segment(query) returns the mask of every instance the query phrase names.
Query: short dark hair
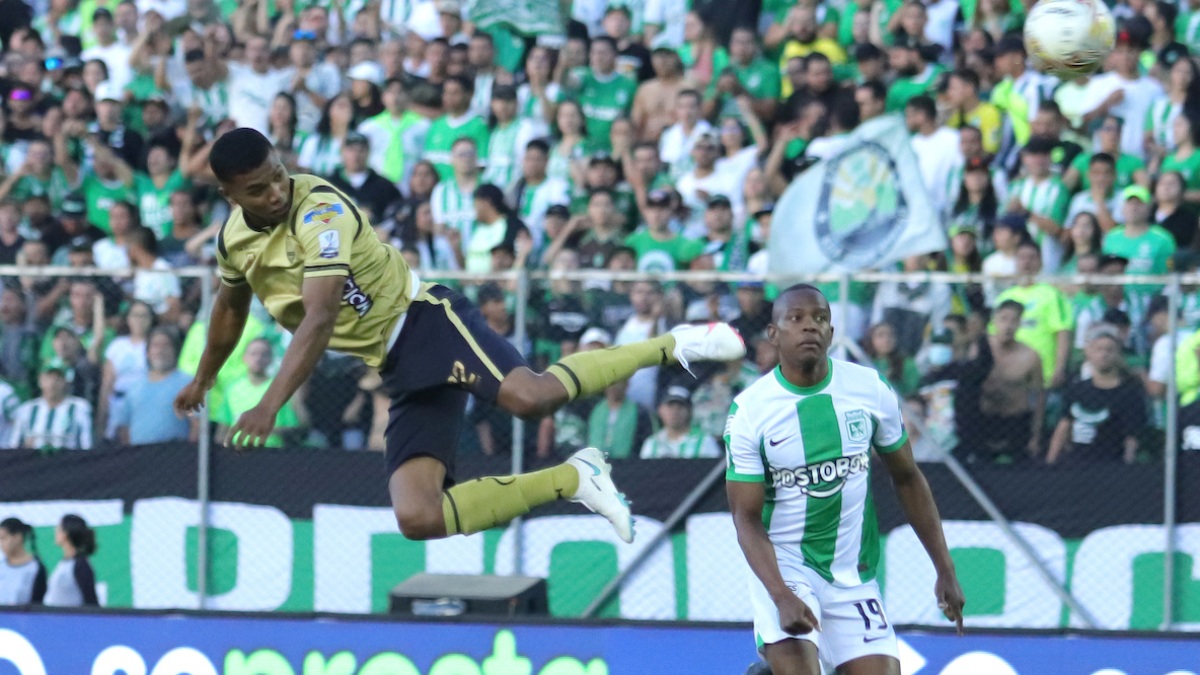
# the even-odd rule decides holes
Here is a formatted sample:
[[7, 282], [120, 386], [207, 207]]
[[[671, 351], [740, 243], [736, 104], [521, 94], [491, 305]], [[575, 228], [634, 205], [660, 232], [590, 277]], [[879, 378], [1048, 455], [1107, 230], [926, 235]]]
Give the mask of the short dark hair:
[[930, 95], [918, 95], [909, 100], [906, 107], [922, 113], [932, 120], [937, 120], [937, 111], [936, 104]]
[[486, 202], [492, 206], [496, 211], [502, 215], [507, 215], [508, 211], [503, 192], [500, 188], [493, 184], [489, 183], [478, 185], [473, 194], [473, 199]]
[[819, 52], [813, 52], [804, 57], [805, 70], [815, 63], [824, 63], [832, 66], [832, 63], [828, 56]]
[[[809, 292], [816, 293], [824, 299], [824, 293], [817, 287], [811, 284], [805, 283], [798, 283], [790, 286], [780, 292], [773, 304], [772, 311], [772, 322], [778, 320], [780, 313], [786, 309], [786, 299], [790, 294], [800, 292]], [[828, 304], [827, 298], [826, 303]]]
[[980, 87], [980, 77], [973, 71], [966, 68], [961, 68], [954, 71], [950, 76], [951, 77], [959, 79], [968, 84], [969, 84], [977, 93]]
[[681, 98], [685, 96], [693, 97], [699, 103], [703, 103], [703, 97], [698, 90], [691, 88], [686, 88], [678, 92], [676, 98]]
[[142, 226], [136, 226], [128, 233], [130, 244], [135, 245], [141, 248], [152, 255], [158, 255], [158, 240], [156, 235], [150, 228]]
[[870, 92], [870, 93], [875, 100], [884, 101], [887, 96], [887, 87], [880, 82], [875, 80], [869, 80], [858, 85], [857, 89], [865, 89]]
[[227, 183], [260, 167], [268, 158], [272, 150], [272, 146], [269, 140], [257, 130], [243, 127], [235, 129], [221, 136], [214, 142], [209, 158], [209, 164], [214, 174], [220, 182]]
[[548, 155], [550, 148], [549, 144], [544, 140], [539, 138], [531, 141], [526, 145], [526, 150], [527, 154], [530, 150], [535, 150]]
[[1023, 304], [1015, 300], [1007, 299], [1000, 303], [995, 310], [996, 313], [1007, 309], [1016, 311], [1018, 315], [1022, 315], [1025, 309]]
[[1093, 154], [1088, 163], [1089, 167], [1094, 164], [1105, 164], [1115, 168], [1116, 163], [1112, 155], [1104, 152], [1098, 152]]
[[475, 88], [475, 83], [473, 78], [462, 75], [453, 76], [447, 77], [444, 83], [455, 82], [467, 93], [473, 93]]
[[607, 43], [615, 52], [619, 52], [616, 40], [606, 35], [601, 35], [596, 37], [592, 38], [589, 48], [589, 53], [591, 46], [601, 43]]

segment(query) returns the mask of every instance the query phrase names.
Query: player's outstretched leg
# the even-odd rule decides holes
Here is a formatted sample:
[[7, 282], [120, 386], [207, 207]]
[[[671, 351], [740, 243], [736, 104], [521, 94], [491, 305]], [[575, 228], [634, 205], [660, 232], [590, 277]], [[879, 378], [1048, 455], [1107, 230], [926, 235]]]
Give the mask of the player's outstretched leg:
[[446, 535], [470, 534], [499, 526], [527, 513], [535, 506], [562, 499], [580, 503], [609, 520], [622, 540], [628, 542], [633, 541], [633, 523], [628, 501], [618, 491], [610, 476], [611, 468], [602, 452], [594, 448], [586, 448], [577, 452], [563, 464], [531, 473], [498, 477], [484, 477], [462, 483], [445, 491], [442, 503]]
[[[413, 503], [412, 493], [400, 488], [409, 467], [401, 466], [393, 477], [393, 497], [402, 529], [409, 538], [436, 538], [456, 534], [469, 534], [503, 525], [537, 506], [563, 498], [576, 502], [607, 518], [623, 541], [633, 541], [633, 525], [629, 505], [611, 479], [611, 468], [601, 451], [586, 447], [561, 465], [521, 475], [479, 478], [456, 485], [440, 494], [441, 517], [430, 509], [431, 499], [418, 497], [408, 521], [419, 524], [406, 529], [403, 503]], [[573, 399], [598, 393], [614, 382], [627, 378], [641, 368], [678, 362], [686, 368], [692, 363], [709, 360], [728, 361], [744, 357], [744, 343], [736, 331], [723, 322], [694, 326], [681, 326], [665, 335], [637, 343], [571, 355], [550, 367], [546, 374], [537, 374], [527, 368], [514, 368], [503, 379], [496, 402], [507, 411], [526, 418], [547, 415]], [[420, 486], [440, 485], [440, 475], [413, 481]]]

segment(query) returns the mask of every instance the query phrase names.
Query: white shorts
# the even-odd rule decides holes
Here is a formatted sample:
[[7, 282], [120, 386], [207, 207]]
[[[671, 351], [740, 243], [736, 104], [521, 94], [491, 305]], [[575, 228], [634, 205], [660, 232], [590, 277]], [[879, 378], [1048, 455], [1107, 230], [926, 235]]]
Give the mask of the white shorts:
[[786, 584], [813, 612], [820, 622], [821, 631], [792, 636], [781, 629], [777, 608], [766, 589], [754, 574], [750, 574], [750, 598], [754, 613], [754, 627], [757, 648], [789, 639], [800, 639], [815, 643], [822, 661], [832, 669], [854, 659], [870, 655], [883, 655], [899, 658], [896, 638], [892, 625], [886, 616], [879, 587], [875, 580], [851, 587], [834, 586], [804, 564], [798, 546], [782, 547], [776, 544], [775, 551], [781, 573]]

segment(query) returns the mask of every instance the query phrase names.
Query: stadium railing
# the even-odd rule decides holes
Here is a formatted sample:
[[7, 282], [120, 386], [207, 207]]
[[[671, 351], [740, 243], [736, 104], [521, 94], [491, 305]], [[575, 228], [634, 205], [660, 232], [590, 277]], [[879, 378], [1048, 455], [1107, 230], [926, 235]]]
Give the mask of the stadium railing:
[[[387, 611], [387, 590], [413, 573], [526, 574], [550, 578], [551, 613], [558, 616], [743, 621], [749, 619], [742, 562], [721, 491], [723, 459], [640, 458], [642, 440], [659, 431], [658, 396], [664, 387], [682, 383], [692, 392], [693, 423], [702, 436], [720, 436], [730, 397], [771, 366], [761, 316], [742, 320], [753, 355], [742, 366], [643, 376], [624, 392], [573, 403], [548, 421], [525, 422], [473, 400], [458, 448], [458, 478], [515, 473], [546, 466], [589, 443], [610, 444], [618, 482], [634, 500], [639, 538], [633, 546], [617, 545], [606, 523], [569, 505], [551, 505], [499, 530], [437, 542], [408, 542], [395, 529], [378, 452], [380, 445], [388, 406], [366, 370], [349, 358], [328, 355], [301, 395], [278, 448], [236, 453], [223, 447], [205, 408], [197, 442], [135, 447], [108, 444], [93, 453], [0, 452], [0, 474], [15, 477], [0, 493], [0, 516], [26, 516], [50, 542], [49, 529], [69, 509], [97, 514], [101, 545], [95, 564], [110, 607], [354, 612]], [[1133, 459], [1066, 454], [1052, 466], [1044, 462], [1068, 387], [1055, 387], [1048, 395], [1038, 458], [1013, 450], [1014, 422], [983, 417], [956, 428], [952, 395], [963, 383], [924, 376], [936, 361], [933, 332], [964, 323], [944, 315], [966, 315], [967, 330], [978, 332], [986, 319], [970, 307], [981, 298], [992, 310], [1004, 287], [1023, 281], [944, 273], [870, 273], [765, 279], [741, 273], [537, 272], [482, 274], [426, 272], [422, 279], [445, 283], [486, 304], [485, 315], [539, 368], [555, 360], [591, 327], [620, 342], [639, 332], [625, 323], [647, 291], [665, 329], [682, 320], [730, 319], [794, 282], [816, 283], [833, 301], [834, 355], [878, 365], [902, 399], [914, 451], [933, 487], [968, 600], [968, 623], [993, 627], [1187, 630], [1200, 624], [1200, 596], [1188, 571], [1200, 548], [1200, 500], [1176, 485], [1200, 480], [1200, 461], [1188, 451], [1200, 430], [1181, 401], [1174, 356], [1200, 323], [1200, 276], [1075, 276], [1038, 279], [1064, 292], [1073, 318], [1114, 324], [1127, 348], [1120, 358], [1141, 392], [1152, 344], [1161, 332], [1170, 361], [1158, 399], [1143, 397], [1146, 409]], [[940, 625], [932, 594], [933, 572], [878, 467], [872, 473], [880, 529], [881, 579], [891, 620], [904, 625]], [[112, 277], [112, 270], [0, 268], [6, 283], [28, 278]], [[175, 270], [190, 289], [201, 323], [214, 292], [210, 269]], [[255, 313], [276, 365], [288, 341], [258, 306]], [[1077, 413], [1067, 433], [1083, 438], [1105, 422]], [[1078, 369], [1081, 343], [1108, 329], [1074, 332], [1068, 373]], [[1103, 289], [1117, 285], [1124, 314], [1104, 315]], [[1019, 400], [1002, 376], [987, 385], [989, 396]], [[978, 348], [960, 337], [961, 361], [973, 362]], [[1042, 300], [1026, 304], [1045, 323]], [[902, 352], [896, 357], [879, 356], [891, 342]], [[40, 552], [50, 565], [55, 554], [44, 542]], [[1025, 330], [1045, 330], [1026, 316]]]

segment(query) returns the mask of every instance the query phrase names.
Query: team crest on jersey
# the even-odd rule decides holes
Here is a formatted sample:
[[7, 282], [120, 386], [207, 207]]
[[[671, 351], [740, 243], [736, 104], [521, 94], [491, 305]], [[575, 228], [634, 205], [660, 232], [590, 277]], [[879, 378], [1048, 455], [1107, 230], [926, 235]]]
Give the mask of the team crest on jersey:
[[289, 264], [294, 264], [296, 259], [296, 251], [295, 246], [293, 240], [289, 238], [286, 242], [285, 247], [286, 256]]
[[335, 258], [339, 255], [340, 247], [340, 237], [337, 230], [327, 230], [319, 234], [318, 238], [319, 246], [319, 257], [325, 259], [331, 259]]
[[307, 212], [303, 215], [303, 224], [308, 225], [319, 223], [326, 225], [334, 218], [340, 215], [344, 215], [344, 210], [341, 204], [335, 204], [321, 203]]
[[862, 441], [867, 439], [869, 426], [866, 414], [861, 408], [844, 413], [844, 419], [847, 436], [849, 440], [856, 441]]

